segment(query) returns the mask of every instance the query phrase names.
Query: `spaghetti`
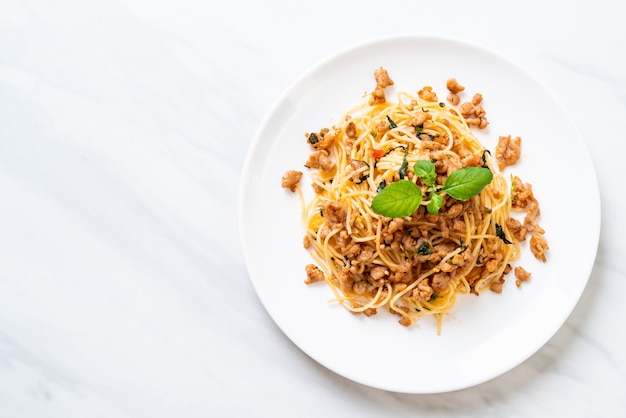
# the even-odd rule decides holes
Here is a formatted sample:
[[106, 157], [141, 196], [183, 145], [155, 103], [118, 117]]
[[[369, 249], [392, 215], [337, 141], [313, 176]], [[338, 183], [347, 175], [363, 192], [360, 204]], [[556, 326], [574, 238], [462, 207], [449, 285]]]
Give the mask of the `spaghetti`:
[[[498, 163], [471, 132], [471, 126], [482, 128], [488, 125], [479, 95], [457, 107], [459, 93], [465, 89], [452, 79], [448, 83], [449, 94], [447, 103], [440, 102], [430, 87], [425, 87], [416, 94], [400, 91], [395, 102], [386, 101], [385, 88], [394, 84], [385, 69], [375, 71], [377, 85], [366, 102], [348, 111], [336, 126], [305, 135], [313, 151], [305, 165], [311, 170], [312, 185], [315, 195], [307, 202], [299, 185], [301, 172], [288, 171], [283, 178], [283, 186], [298, 192], [302, 206], [302, 220], [305, 231], [304, 247], [310, 250], [314, 262], [306, 267], [306, 284], [324, 280], [334, 292], [336, 301], [355, 314], [374, 315], [381, 307], [399, 316], [401, 325], [409, 326], [424, 315], [435, 316], [440, 331], [442, 318], [455, 304], [457, 294], [478, 294], [487, 289], [500, 292], [506, 275], [512, 270], [511, 263], [520, 256], [520, 243], [528, 232], [539, 235], [544, 232], [535, 222], [539, 207], [531, 191], [528, 207], [535, 208], [532, 219], [523, 224], [511, 217], [512, 201], [509, 185], [498, 170]], [[398, 217], [383, 216], [372, 209], [372, 200], [388, 185], [401, 180], [409, 180], [419, 187], [424, 197], [417, 209], [408, 216]], [[492, 170], [493, 178], [477, 195], [466, 200], [457, 200], [444, 192], [435, 197], [433, 190], [440, 190], [451, 173], [465, 167], [484, 167]], [[410, 168], [419, 161], [429, 161], [434, 167], [433, 187]], [[435, 198], [440, 199], [438, 211], [431, 211], [428, 205]]]

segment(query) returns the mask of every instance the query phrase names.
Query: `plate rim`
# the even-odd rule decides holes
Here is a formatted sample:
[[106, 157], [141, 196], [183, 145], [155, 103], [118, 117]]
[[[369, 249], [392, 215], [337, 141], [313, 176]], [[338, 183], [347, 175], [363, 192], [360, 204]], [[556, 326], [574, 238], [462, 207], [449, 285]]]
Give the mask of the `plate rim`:
[[[449, 392], [479, 385], [504, 374], [526, 361], [542, 348], [564, 325], [579, 302], [588, 284], [597, 256], [601, 231], [601, 206], [600, 193], [596, 169], [591, 158], [587, 144], [582, 133], [564, 104], [547, 85], [518, 63], [502, 53], [478, 43], [455, 37], [429, 33], [404, 33], [375, 37], [359, 42], [328, 55], [309, 67], [297, 77], [279, 94], [262, 119], [248, 147], [242, 168], [238, 191], [238, 223], [240, 240], [247, 272], [254, 289], [264, 308], [275, 324], [288, 339], [300, 350], [322, 366], [343, 377], [367, 386], [399, 393], [427, 394]], [[347, 375], [330, 367], [295, 341], [283, 328], [271, 309], [269, 309], [259, 292], [258, 283], [250, 269], [250, 256], [246, 245], [245, 214], [246, 191], [251, 179], [252, 158], [268, 126], [280, 107], [297, 88], [322, 69], [345, 55], [375, 46], [399, 41], [436, 42], [444, 41], [455, 45], [479, 50], [512, 66], [521, 72], [551, 98], [568, 120], [569, 126], [576, 131], [578, 144], [583, 147], [583, 153], [592, 171], [590, 180], [594, 186], [594, 195], [591, 200], [595, 204], [590, 209], [594, 214], [594, 224], [591, 228], [594, 234], [593, 239], [593, 255], [589, 257], [584, 270], [585, 279], [560, 319], [555, 322], [555, 329], [545, 334], [543, 339], [534, 345], [524, 357], [512, 363], [504, 370], [494, 372], [482, 379], [459, 385], [451, 385], [448, 389], [430, 391], [421, 390], [417, 391], [397, 388], [378, 386]]]

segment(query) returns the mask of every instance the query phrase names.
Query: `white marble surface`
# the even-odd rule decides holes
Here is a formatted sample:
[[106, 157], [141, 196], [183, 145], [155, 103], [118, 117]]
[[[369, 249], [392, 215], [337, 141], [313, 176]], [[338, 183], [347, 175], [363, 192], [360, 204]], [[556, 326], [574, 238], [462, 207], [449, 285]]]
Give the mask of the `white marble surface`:
[[[626, 3], [620, 0], [499, 2], [321, 1], [302, 3], [276, 0], [213, 2], [194, 0], [60, 1], [0, 0], [0, 417], [301, 417], [323, 416], [616, 417], [626, 411], [626, 333], [625, 204], [626, 152]], [[245, 151], [264, 115], [282, 91], [315, 61], [375, 36], [416, 32], [461, 37], [484, 45], [515, 60], [551, 87], [578, 123], [596, 167], [602, 199], [602, 228], [597, 259], [587, 289], [567, 322], [547, 344], [523, 364], [493, 380], [465, 390], [437, 395], [392, 394], [348, 381], [312, 361], [283, 335], [266, 313], [255, 294], [243, 261], [237, 226], [237, 192]], [[571, 208], [571, 218], [584, 217], [584, 194], [581, 190], [581, 208]], [[587, 173], [566, 173], [562, 181], [574, 181]]]

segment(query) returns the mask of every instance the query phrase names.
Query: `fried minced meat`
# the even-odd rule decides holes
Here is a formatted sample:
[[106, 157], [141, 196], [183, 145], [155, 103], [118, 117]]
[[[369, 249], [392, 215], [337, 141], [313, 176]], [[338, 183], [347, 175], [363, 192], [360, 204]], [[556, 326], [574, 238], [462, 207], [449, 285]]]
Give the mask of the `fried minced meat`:
[[299, 171], [289, 170], [283, 176], [281, 180], [281, 184], [283, 188], [287, 188], [294, 192], [302, 177], [303, 173]]
[[374, 72], [375, 79], [377, 84], [374, 90], [370, 95], [368, 103], [371, 105], [384, 103], [386, 102], [386, 98], [384, 90], [386, 87], [394, 85], [393, 81], [390, 77], [387, 70], [381, 67]]
[[512, 138], [509, 134], [508, 136], [500, 136], [496, 149], [496, 158], [498, 166], [501, 172], [507, 167], [514, 165], [517, 163], [521, 155], [521, 138], [519, 137]]

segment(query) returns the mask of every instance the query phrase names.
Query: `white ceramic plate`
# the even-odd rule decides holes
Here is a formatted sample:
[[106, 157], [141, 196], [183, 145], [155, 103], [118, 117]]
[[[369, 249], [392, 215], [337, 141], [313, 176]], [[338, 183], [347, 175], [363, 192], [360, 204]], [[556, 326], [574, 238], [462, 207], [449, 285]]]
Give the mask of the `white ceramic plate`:
[[[247, 268], [259, 298], [277, 325], [299, 348], [325, 367], [351, 380], [380, 389], [406, 393], [437, 393], [465, 388], [492, 379], [526, 360], [549, 340], [568, 317], [583, 292], [594, 262], [599, 237], [600, 217], [599, 193], [594, 171], [583, 140], [563, 108], [543, 86], [514, 63], [482, 47], [451, 39], [426, 36], [402, 36], [373, 41], [349, 49], [322, 62], [297, 80], [277, 102], [261, 126], [247, 153], [240, 190], [240, 231]], [[303, 134], [329, 126], [374, 88], [373, 70], [385, 66], [396, 85], [387, 91], [388, 99], [395, 100], [394, 90], [416, 91], [430, 84], [443, 100], [447, 94], [445, 81], [452, 76], [466, 87], [466, 98], [475, 92], [482, 92], [490, 126], [476, 135], [492, 151], [499, 135], [522, 136], [523, 158], [510, 172], [531, 183], [542, 208], [541, 223], [550, 246], [546, 265], [536, 261], [526, 247], [519, 263], [532, 273], [532, 279], [518, 289], [511, 274], [501, 294], [485, 293], [460, 297], [451, 315], [444, 320], [441, 335], [437, 335], [435, 319], [427, 317], [408, 329], [396, 323], [398, 318], [380, 310], [376, 317], [354, 316], [338, 305], [327, 303], [333, 292], [323, 283], [306, 286], [304, 267], [312, 258], [303, 248], [298, 197], [279, 185], [284, 171], [301, 168], [306, 174], [301, 184], [311, 197], [309, 174], [303, 167], [310, 151]], [[585, 219], [590, 221], [572, 226], [569, 217], [562, 214], [578, 206], [582, 198], [585, 202]], [[581, 173], [573, 182], [571, 173]]]

